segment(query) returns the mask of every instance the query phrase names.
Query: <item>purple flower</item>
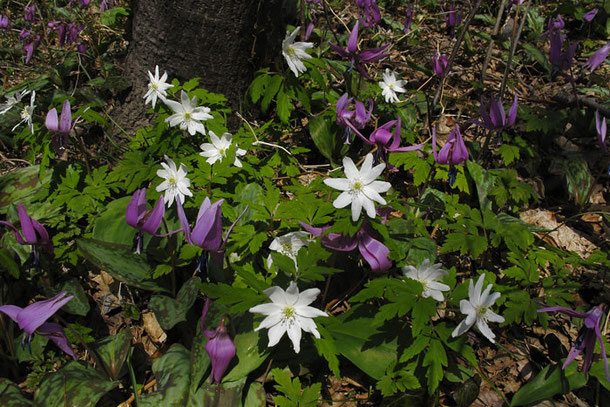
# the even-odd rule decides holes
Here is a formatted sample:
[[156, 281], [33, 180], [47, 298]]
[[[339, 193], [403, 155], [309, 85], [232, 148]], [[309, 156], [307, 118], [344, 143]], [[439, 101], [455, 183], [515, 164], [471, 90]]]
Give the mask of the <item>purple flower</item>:
[[601, 352], [604, 362], [607, 380], [610, 381], [610, 376], [607, 358], [602, 335], [599, 326], [604, 313], [603, 311], [604, 305], [600, 304], [585, 313], [581, 313], [568, 308], [556, 306], [552, 307], [546, 307], [538, 310], [538, 312], [549, 312], [556, 311], [571, 316], [584, 319], [584, 325], [579, 332], [578, 336], [571, 349], [562, 367], [564, 370], [584, 349], [585, 353], [583, 370], [586, 375], [591, 365], [595, 347], [596, 338], [600, 341]]
[[563, 50], [564, 46], [563, 45], [565, 41], [565, 35], [561, 34], [561, 30], [557, 29], [549, 31], [550, 41], [549, 61], [555, 68], [561, 72], [565, 71], [569, 71], [572, 65], [574, 56], [578, 43], [568, 43], [567, 48]]
[[33, 5], [29, 6], [24, 8], [24, 19], [29, 22], [34, 22], [35, 20], [35, 6]]
[[10, 30], [12, 27], [12, 25], [10, 21], [7, 16], [0, 15], [0, 29]]
[[100, 5], [100, 12], [103, 12], [108, 9], [113, 8], [115, 4], [115, 0], [102, 0], [101, 4]]
[[584, 67], [588, 69], [592, 72], [604, 62], [610, 52], [610, 42], [603, 46], [590, 57], [585, 64]]
[[455, 27], [459, 26], [462, 20], [462, 15], [455, 7], [453, 3], [449, 7], [449, 11], [445, 13], [444, 18], [446, 25], [447, 31], [450, 38], [453, 38], [455, 34]]
[[18, 202], [17, 207], [20, 222], [21, 232], [11, 223], [7, 221], [0, 221], [0, 225], [7, 226], [13, 230], [15, 238], [20, 245], [32, 245], [34, 250], [33, 252], [35, 264], [38, 260], [38, 253], [36, 249], [37, 246], [43, 247], [46, 250], [53, 256], [53, 246], [48, 233], [42, 224], [28, 216], [25, 208]]
[[445, 75], [445, 71], [448, 65], [448, 59], [443, 55], [439, 53], [436, 53], [432, 58], [432, 69], [435, 75], [436, 75], [441, 78]]
[[347, 92], [337, 100], [336, 107], [337, 123], [344, 128], [350, 128], [363, 129], [371, 117], [373, 106], [373, 101], [369, 98], [369, 108], [367, 112], [363, 103], [356, 100], [354, 106], [354, 110], [349, 110], [354, 99], [355, 98], [349, 98]]
[[598, 141], [601, 147], [605, 152], [607, 149], [605, 142], [606, 135], [607, 131], [606, 117], [603, 117], [603, 120], [600, 120], [599, 110], [596, 110], [595, 116], [596, 120], [596, 128]]
[[49, 28], [56, 30], [58, 34], [58, 46], [63, 47], [72, 44], [76, 42], [81, 31], [85, 28], [86, 24], [83, 24], [79, 26], [75, 23], [65, 24], [67, 23], [59, 21], [56, 21], [48, 23]]
[[27, 65], [33, 56], [33, 54], [38, 45], [40, 41], [40, 35], [36, 35], [33, 40], [24, 46], [23, 48], [26, 53], [26, 57], [25, 62]]
[[480, 111], [483, 122], [475, 121], [479, 125], [490, 130], [497, 130], [507, 128], [513, 125], [517, 117], [518, 103], [517, 95], [515, 92], [513, 102], [508, 112], [508, 115], [505, 114], [504, 107], [502, 103], [501, 97], [494, 97], [492, 94], [490, 101], [490, 105], [485, 105], [482, 98], [481, 99]]
[[412, 22], [413, 14], [413, 10], [412, 5], [408, 5], [406, 13], [405, 18], [403, 21], [403, 31], [406, 35], [410, 30], [410, 29]]
[[210, 358], [212, 366], [210, 377], [210, 384], [213, 380], [219, 385], [226, 370], [236, 353], [236, 348], [233, 342], [227, 333], [225, 326], [225, 317], [223, 317], [220, 324], [215, 331], [206, 330], [204, 322], [208, 310], [210, 299], [207, 298], [202, 311], [201, 326], [202, 331], [209, 340], [206, 344], [205, 348]]
[[301, 226], [315, 237], [322, 236], [322, 244], [326, 247], [334, 250], [343, 251], [353, 251], [357, 246], [360, 253], [370, 266], [372, 272], [384, 272], [391, 268], [392, 264], [388, 257], [390, 250], [382, 243], [374, 238], [371, 227], [365, 222], [358, 231], [355, 236], [344, 235], [336, 233], [322, 234], [331, 227], [327, 226], [320, 228], [311, 226], [300, 221], [298, 222]]
[[32, 32], [24, 28], [23, 27], [18, 36], [19, 36], [20, 39], [24, 40], [30, 37], [31, 33]]
[[595, 8], [583, 15], [583, 20], [590, 23], [595, 17], [598, 12], [598, 8]]
[[560, 14], [558, 14], [556, 18], [550, 18], [547, 27], [548, 32], [551, 32], [563, 29], [565, 27], [565, 23]]
[[46, 300], [33, 303], [24, 308], [13, 305], [6, 305], [0, 306], [0, 311], [8, 316], [24, 330], [27, 334], [26, 339], [28, 343], [34, 333], [38, 333], [50, 339], [63, 351], [75, 359], [76, 357], [69, 344], [62, 327], [58, 324], [46, 321], [62, 307], [71, 300], [74, 296], [66, 296], [67, 292], [63, 291], [54, 297]]
[[376, 62], [390, 55], [383, 52], [388, 48], [390, 44], [387, 44], [381, 47], [366, 49], [362, 51], [358, 51], [358, 39], [359, 21], [356, 21], [349, 38], [347, 48], [344, 49], [337, 45], [329, 42], [330, 47], [341, 56], [351, 60], [351, 66], [355, 66], [360, 73], [367, 79], [371, 79], [363, 65]]
[[462, 164], [468, 160], [469, 156], [458, 125], [456, 123], [454, 131], [452, 130], [445, 144], [437, 155], [436, 142], [436, 129], [433, 127], [433, 132], [432, 141], [434, 158], [437, 163], [453, 166]]
[[71, 115], [71, 108], [69, 100], [65, 99], [59, 121], [56, 108], [51, 109], [47, 114], [45, 124], [48, 130], [53, 132], [53, 144], [56, 154], [60, 155], [64, 153], [67, 147], [67, 142], [69, 135], [77, 121], [72, 124]]
[[362, 13], [360, 19], [364, 27], [371, 27], [377, 25], [381, 20], [380, 11], [377, 5], [375, 0], [356, 0], [356, 5], [360, 8]]
[[163, 200], [163, 196], [161, 196], [152, 210], [146, 210], [146, 188], [136, 190], [126, 209], [126, 223], [131, 226], [137, 229], [138, 232], [134, 239], [135, 253], [140, 254], [142, 249], [143, 239], [143, 231], [154, 236], [163, 219], [165, 212], [165, 206]]

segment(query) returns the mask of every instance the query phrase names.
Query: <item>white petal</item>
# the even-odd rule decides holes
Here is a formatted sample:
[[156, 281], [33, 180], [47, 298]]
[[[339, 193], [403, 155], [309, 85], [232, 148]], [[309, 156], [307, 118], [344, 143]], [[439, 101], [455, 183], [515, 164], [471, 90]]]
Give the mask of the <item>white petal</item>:
[[460, 322], [460, 323], [455, 329], [452, 333], [452, 337], [460, 336], [461, 335], [466, 332], [471, 328], [472, 324], [467, 324], [466, 320], [464, 320]]
[[248, 312], [255, 313], [260, 313], [264, 315], [271, 315], [276, 313], [281, 312], [282, 307], [280, 305], [273, 303], [264, 303], [266, 304], [261, 304], [250, 308]]
[[493, 343], [495, 343], [494, 338], [496, 337], [495, 336], [488, 326], [486, 322], [481, 318], [479, 318], [476, 323], [477, 327], [482, 334]]
[[345, 191], [346, 192], [343, 192], [337, 197], [333, 203], [334, 208], [343, 208], [351, 204], [352, 202], [353, 195], [349, 192]]
[[[295, 306], [307, 306], [313, 302], [317, 297], [320, 294], [320, 290], [317, 288], [312, 288], [304, 291], [300, 293], [299, 299], [295, 302]], [[305, 307], [308, 308], [312, 308], [310, 307]]]
[[368, 216], [372, 219], [376, 217], [376, 215], [375, 206], [372, 200], [367, 198], [366, 196], [362, 196], [361, 202]]
[[286, 331], [286, 324], [281, 323], [271, 327], [268, 331], [268, 336], [269, 340], [268, 347], [271, 347], [276, 345], [279, 341]]
[[288, 335], [292, 342], [296, 354], [300, 352], [300, 342], [302, 334], [300, 325], [296, 323], [292, 323], [288, 328], [287, 331]]
[[281, 311], [275, 310], [277, 311], [273, 313], [268, 315], [261, 323], [256, 329], [257, 331], [261, 329], [267, 329], [272, 327], [280, 323], [282, 319], [282, 316]]
[[327, 186], [328, 186], [335, 189], [343, 191], [348, 191], [350, 188], [350, 184], [351, 186], [350, 180], [349, 180], [345, 178], [328, 178], [323, 181]]
[[356, 196], [352, 201], [351, 209], [352, 211], [352, 219], [355, 223], [359, 218], [361, 213], [362, 205], [362, 200], [364, 197], [360, 196]]
[[354, 163], [350, 157], [345, 157], [343, 160], [344, 173], [349, 180], [354, 180], [352, 179], [360, 178], [360, 173], [356, 167]]

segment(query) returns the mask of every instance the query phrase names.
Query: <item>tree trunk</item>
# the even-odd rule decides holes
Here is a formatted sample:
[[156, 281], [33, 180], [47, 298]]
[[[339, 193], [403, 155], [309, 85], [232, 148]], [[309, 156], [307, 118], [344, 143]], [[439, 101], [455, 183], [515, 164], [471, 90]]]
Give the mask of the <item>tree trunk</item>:
[[225, 94], [233, 110], [239, 110], [246, 90], [256, 70], [267, 65], [280, 54], [280, 46], [284, 33], [280, 0], [133, 0], [132, 5], [132, 18], [130, 30], [130, 42], [124, 66], [124, 75], [131, 82], [132, 87], [124, 102], [113, 115], [119, 124], [129, 129], [145, 124], [147, 120], [145, 113], [150, 106], [145, 106], [143, 98], [147, 88], [148, 78], [147, 71], [154, 72], [155, 65], [159, 65], [161, 73], [166, 70], [170, 79], [175, 78], [184, 81], [199, 76], [201, 86], [213, 92]]

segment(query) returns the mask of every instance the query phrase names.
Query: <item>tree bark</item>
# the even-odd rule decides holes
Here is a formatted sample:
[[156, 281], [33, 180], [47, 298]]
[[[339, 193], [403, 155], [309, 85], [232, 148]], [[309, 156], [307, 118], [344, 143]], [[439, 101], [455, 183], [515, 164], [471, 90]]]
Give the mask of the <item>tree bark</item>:
[[240, 110], [245, 91], [250, 83], [256, 70], [267, 65], [280, 54], [280, 46], [284, 33], [281, 0], [133, 0], [132, 5], [132, 19], [128, 34], [130, 42], [124, 65], [124, 75], [133, 85], [124, 102], [117, 110], [114, 116], [118, 123], [129, 128], [146, 123], [145, 113], [149, 107], [144, 105], [142, 98], [146, 91], [148, 80], [147, 71], [154, 72], [155, 65], [159, 65], [161, 75], [166, 70], [170, 79], [175, 78], [185, 81], [199, 76], [201, 86], [213, 92], [225, 94], [233, 110]]

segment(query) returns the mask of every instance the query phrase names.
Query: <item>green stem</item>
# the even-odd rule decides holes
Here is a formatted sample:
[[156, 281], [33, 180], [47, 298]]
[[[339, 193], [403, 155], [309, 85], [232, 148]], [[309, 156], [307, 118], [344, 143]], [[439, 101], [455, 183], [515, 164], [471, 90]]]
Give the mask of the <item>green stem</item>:
[[139, 406], [139, 396], [135, 374], [131, 361], [131, 359], [133, 352], [134, 348], [132, 347], [131, 346], [126, 361], [129, 371], [130, 379], [133, 390], [134, 400], [135, 406]]

